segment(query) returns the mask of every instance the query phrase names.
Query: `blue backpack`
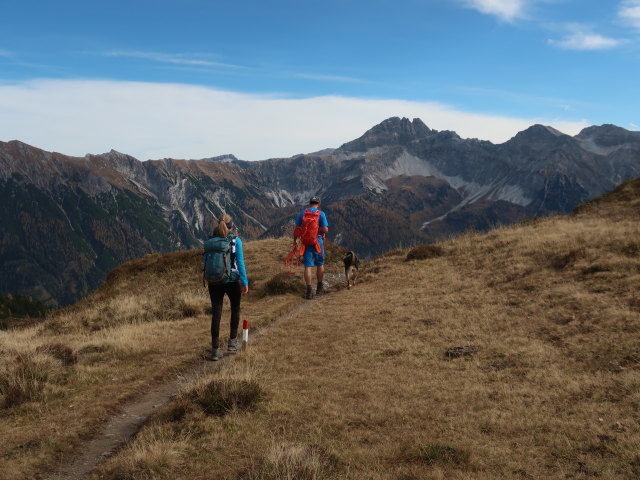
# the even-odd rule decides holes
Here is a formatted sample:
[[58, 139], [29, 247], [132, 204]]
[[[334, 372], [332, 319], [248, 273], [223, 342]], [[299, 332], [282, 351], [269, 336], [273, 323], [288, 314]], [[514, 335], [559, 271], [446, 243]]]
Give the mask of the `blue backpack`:
[[226, 237], [212, 237], [205, 241], [204, 246], [204, 280], [211, 284], [223, 284], [238, 281], [240, 277], [239, 272], [235, 264], [235, 235], [231, 234]]

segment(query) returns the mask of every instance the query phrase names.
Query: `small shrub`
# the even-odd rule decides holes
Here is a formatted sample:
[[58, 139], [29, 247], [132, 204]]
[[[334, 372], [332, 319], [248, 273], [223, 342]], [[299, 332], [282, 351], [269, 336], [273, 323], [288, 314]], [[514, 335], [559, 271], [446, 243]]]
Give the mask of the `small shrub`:
[[49, 344], [41, 345], [36, 348], [36, 352], [44, 353], [53, 357], [61, 361], [64, 366], [69, 366], [73, 365], [77, 363], [77, 354], [69, 347], [63, 344], [59, 343]]
[[419, 260], [434, 258], [443, 256], [445, 253], [444, 249], [441, 246], [432, 244], [422, 244], [414, 247], [408, 252], [406, 257], [406, 261]]
[[263, 296], [277, 295], [281, 295], [289, 293], [299, 293], [301, 290], [300, 280], [296, 277], [282, 272], [277, 274], [267, 281], [263, 289]]
[[266, 394], [258, 382], [254, 380], [243, 380], [228, 378], [223, 379], [216, 379], [196, 387], [187, 396], [188, 399], [200, 406], [205, 413], [217, 416], [223, 416], [235, 410], [252, 410], [262, 400], [266, 398]]

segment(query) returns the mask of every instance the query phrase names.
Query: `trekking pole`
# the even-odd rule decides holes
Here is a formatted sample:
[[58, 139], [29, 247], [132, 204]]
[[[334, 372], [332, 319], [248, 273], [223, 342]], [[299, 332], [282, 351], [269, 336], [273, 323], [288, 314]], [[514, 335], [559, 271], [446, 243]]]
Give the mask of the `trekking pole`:
[[242, 340], [242, 350], [244, 351], [246, 350], [248, 346], [249, 336], [249, 323], [248, 319], [244, 319], [243, 321]]

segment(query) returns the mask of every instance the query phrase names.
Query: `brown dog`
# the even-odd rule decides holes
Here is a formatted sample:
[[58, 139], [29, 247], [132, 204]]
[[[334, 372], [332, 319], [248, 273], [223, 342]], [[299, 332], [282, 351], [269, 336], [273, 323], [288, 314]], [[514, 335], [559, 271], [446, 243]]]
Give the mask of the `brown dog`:
[[345, 275], [347, 282], [347, 288], [350, 289], [352, 285], [355, 286], [359, 265], [359, 260], [357, 257], [356, 253], [352, 251], [348, 251], [345, 255], [343, 260], [345, 268]]

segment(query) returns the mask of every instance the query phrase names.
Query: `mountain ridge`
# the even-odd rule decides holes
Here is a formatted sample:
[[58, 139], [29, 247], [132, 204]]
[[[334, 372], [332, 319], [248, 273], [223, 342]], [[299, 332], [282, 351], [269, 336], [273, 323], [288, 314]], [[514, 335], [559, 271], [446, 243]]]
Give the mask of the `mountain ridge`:
[[[224, 211], [230, 213], [246, 239], [286, 234], [294, 214], [314, 195], [320, 195], [330, 220], [330, 238], [366, 257], [396, 246], [434, 241], [469, 229], [485, 230], [531, 217], [571, 211], [576, 205], [606, 192], [628, 179], [640, 176], [640, 134], [610, 125], [588, 127], [573, 137], [543, 125], [534, 125], [501, 144], [475, 139], [463, 139], [454, 132], [431, 130], [422, 120], [392, 117], [366, 131], [362, 136], [338, 147], [310, 154], [248, 162], [229, 154], [197, 160], [164, 159], [143, 161], [117, 151], [75, 157], [45, 151], [18, 141], [0, 142], [0, 196], [7, 207], [2, 214], [3, 239], [0, 243], [0, 261], [4, 266], [0, 284], [0, 293], [27, 293], [42, 301], [66, 304], [96, 287], [110, 269], [125, 261], [152, 252], [165, 252], [196, 247], [208, 236], [214, 220]], [[53, 243], [56, 258], [50, 258], [43, 238]]]

